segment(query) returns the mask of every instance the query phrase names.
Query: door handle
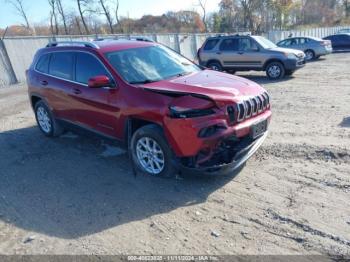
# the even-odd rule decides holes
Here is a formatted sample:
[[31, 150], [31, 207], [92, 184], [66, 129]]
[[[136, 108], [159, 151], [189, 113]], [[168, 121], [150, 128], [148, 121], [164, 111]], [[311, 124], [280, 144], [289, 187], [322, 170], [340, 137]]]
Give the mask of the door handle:
[[48, 85], [48, 82], [45, 80], [41, 81], [40, 80], [40, 84], [44, 86]]
[[73, 92], [75, 94], [80, 94], [83, 92], [79, 89], [74, 89]]

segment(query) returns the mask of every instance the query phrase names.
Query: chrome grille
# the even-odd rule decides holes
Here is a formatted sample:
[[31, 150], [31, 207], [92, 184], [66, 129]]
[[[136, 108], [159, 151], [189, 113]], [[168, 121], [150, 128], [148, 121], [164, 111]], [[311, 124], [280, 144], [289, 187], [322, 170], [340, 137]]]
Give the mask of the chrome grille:
[[260, 96], [255, 97], [257, 98], [258, 102], [258, 113], [262, 112], [263, 108], [263, 104], [262, 106], [263, 101]]
[[256, 98], [255, 97], [251, 99], [253, 106], [253, 111], [252, 109], [253, 113], [252, 116], [253, 114], [253, 116], [257, 114], [258, 107], [258, 103]]
[[246, 113], [246, 118], [251, 116], [252, 114], [252, 105], [250, 100], [246, 100], [245, 102], [244, 100]]
[[235, 111], [234, 106], [228, 106], [227, 109], [227, 111], [229, 118], [230, 123], [233, 123], [235, 120]]
[[245, 117], [245, 107], [243, 103], [239, 103], [238, 106], [238, 115], [237, 120], [240, 121], [244, 119]]
[[[256, 115], [264, 111], [270, 107], [270, 99], [268, 93], [264, 93], [262, 94], [243, 101], [237, 104], [237, 121], [240, 122], [246, 119]], [[231, 117], [230, 118], [230, 122], [232, 122]], [[228, 112], [229, 116], [230, 116], [230, 112]], [[226, 110], [229, 110], [229, 106], [228, 109]]]

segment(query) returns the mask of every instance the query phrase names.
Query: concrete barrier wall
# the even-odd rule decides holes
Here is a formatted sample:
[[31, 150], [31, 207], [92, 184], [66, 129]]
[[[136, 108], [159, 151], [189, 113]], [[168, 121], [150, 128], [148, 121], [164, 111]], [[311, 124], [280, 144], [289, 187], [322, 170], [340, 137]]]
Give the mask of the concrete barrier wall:
[[[15, 83], [16, 81], [23, 82], [25, 81], [25, 71], [29, 67], [35, 53], [38, 49], [44, 47], [47, 43], [55, 40], [58, 41], [69, 41], [73, 40], [80, 41], [90, 41], [97, 37], [93, 34], [88, 36], [56, 36], [55, 38], [49, 37], [10, 37], [0, 42], [0, 87]], [[165, 45], [179, 52], [190, 59], [194, 61], [197, 51], [202, 45], [207, 37], [215, 35], [216, 34], [145, 34], [143, 35], [134, 35], [140, 37], [146, 37]], [[349, 28], [347, 27], [333, 27], [329, 28], [317, 28], [301, 31], [271, 31], [264, 35], [272, 41], [277, 42], [287, 37], [291, 34], [294, 36], [312, 36], [321, 38], [335, 33], [342, 28]], [[105, 37], [130, 38], [130, 35], [106, 35], [98, 37]]]
[[31, 64], [34, 55], [37, 50], [45, 46], [48, 42], [48, 38], [27, 38], [23, 39], [17, 38], [12, 39], [4, 39], [5, 46], [11, 62], [14, 71], [18, 81], [23, 83], [25, 80], [25, 72]]
[[11, 63], [10, 58], [6, 49], [4, 42], [0, 39], [0, 88], [5, 87], [10, 84], [12, 84], [17, 83], [17, 79]]

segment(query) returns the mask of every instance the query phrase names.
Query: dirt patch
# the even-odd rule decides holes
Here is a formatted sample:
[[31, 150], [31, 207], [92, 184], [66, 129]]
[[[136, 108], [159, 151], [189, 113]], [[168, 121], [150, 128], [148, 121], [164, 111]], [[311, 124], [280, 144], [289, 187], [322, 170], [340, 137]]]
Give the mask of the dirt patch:
[[126, 152], [107, 142], [70, 133], [54, 139], [45, 138], [36, 126], [24, 85], [0, 89], [0, 254], [273, 254], [315, 254], [350, 255], [350, 200], [349, 196], [350, 176], [350, 137], [349, 120], [350, 75], [346, 72], [350, 59], [350, 53], [331, 55], [318, 62], [311, 63], [291, 77], [279, 82], [268, 82], [263, 73], [249, 72], [240, 75], [256, 81], [265, 86], [272, 98], [273, 117], [268, 138], [258, 152], [236, 176], [212, 178], [187, 177], [171, 180], [140, 176], [134, 177]]

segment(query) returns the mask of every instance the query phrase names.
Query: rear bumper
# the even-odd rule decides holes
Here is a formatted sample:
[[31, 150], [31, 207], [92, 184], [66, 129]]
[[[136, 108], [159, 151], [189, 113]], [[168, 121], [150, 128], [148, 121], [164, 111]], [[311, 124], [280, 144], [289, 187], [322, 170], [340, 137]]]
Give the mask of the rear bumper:
[[321, 48], [315, 49], [315, 55], [318, 56], [322, 56], [330, 54], [333, 52], [333, 49], [328, 47], [324, 47], [322, 46]]
[[200, 167], [188, 167], [180, 164], [180, 170], [184, 173], [195, 175], [205, 175], [210, 176], [227, 175], [233, 172], [239, 168], [255, 153], [265, 140], [267, 136], [268, 132], [266, 131], [263, 135], [256, 139], [247, 143], [238, 150], [235, 154], [232, 159], [229, 163], [214, 164], [210, 166]]

